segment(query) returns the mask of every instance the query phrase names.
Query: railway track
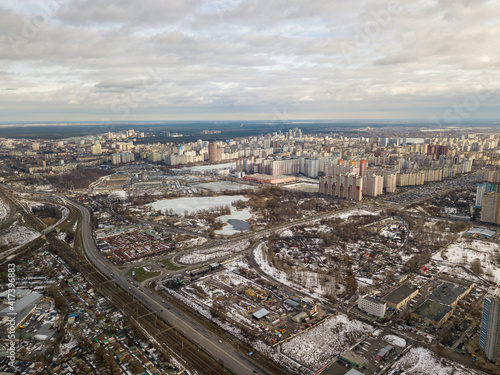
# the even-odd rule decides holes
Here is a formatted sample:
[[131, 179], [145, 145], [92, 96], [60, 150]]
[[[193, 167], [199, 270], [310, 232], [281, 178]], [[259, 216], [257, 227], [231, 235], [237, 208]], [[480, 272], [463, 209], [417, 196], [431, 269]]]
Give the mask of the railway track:
[[196, 371], [200, 374], [214, 375], [231, 374], [230, 370], [226, 368], [224, 364], [215, 360], [198, 345], [194, 344], [178, 332], [176, 328], [168, 324], [147, 308], [133, 296], [118, 286], [113, 281], [102, 274], [89, 262], [82, 252], [72, 249], [56, 237], [53, 232], [46, 235], [48, 241], [65, 261], [69, 263], [72, 268], [76, 270], [98, 291], [109, 300], [111, 304], [119, 310], [126, 316], [130, 316], [160, 348], [186, 367]]

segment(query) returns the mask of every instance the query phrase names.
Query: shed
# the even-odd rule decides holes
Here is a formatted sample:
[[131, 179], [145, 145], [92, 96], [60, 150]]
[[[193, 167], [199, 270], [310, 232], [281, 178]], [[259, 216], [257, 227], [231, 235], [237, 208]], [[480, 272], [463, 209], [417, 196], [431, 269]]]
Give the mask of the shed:
[[269, 314], [270, 313], [267, 309], [263, 308], [260, 310], [259, 310], [252, 315], [255, 319], [259, 320], [263, 318]]

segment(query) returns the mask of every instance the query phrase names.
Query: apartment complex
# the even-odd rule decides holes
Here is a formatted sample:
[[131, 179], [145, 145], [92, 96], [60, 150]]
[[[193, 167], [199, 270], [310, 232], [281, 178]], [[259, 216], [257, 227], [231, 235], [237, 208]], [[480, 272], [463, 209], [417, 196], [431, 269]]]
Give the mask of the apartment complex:
[[497, 363], [500, 363], [500, 288], [491, 289], [485, 298], [484, 303], [480, 335], [479, 345], [488, 359]]

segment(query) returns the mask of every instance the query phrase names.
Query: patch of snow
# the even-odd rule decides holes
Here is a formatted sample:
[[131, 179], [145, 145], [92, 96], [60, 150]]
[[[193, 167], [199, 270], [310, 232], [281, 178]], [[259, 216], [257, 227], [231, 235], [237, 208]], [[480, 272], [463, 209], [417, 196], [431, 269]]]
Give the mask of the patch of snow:
[[390, 344], [394, 346], [396, 346], [404, 348], [406, 345], [406, 341], [402, 338], [398, 336], [392, 335], [386, 335], [388, 336], [384, 336], [384, 340], [388, 342]]
[[441, 261], [445, 264], [459, 265], [461, 264], [469, 268], [471, 264], [475, 259], [479, 259], [483, 270], [486, 275], [490, 273], [494, 282], [498, 284], [500, 283], [500, 265], [498, 261], [498, 256], [500, 252], [500, 246], [496, 243], [478, 240], [474, 240], [465, 238], [460, 238], [459, 240], [449, 246], [446, 250], [442, 252], [438, 252], [432, 257], [434, 260]]
[[343, 219], [347, 219], [351, 217], [351, 216], [368, 215], [377, 215], [378, 213], [373, 212], [361, 209], [357, 208], [359, 209], [354, 209], [349, 211], [334, 215], [332, 216], [335, 217]]
[[1, 198], [0, 200], [0, 223], [6, 218], [9, 212], [9, 207]]
[[16, 246], [25, 244], [31, 241], [40, 236], [40, 234], [24, 226], [20, 226], [18, 221], [14, 222], [0, 238], [0, 246]]
[[250, 241], [246, 240], [242, 240], [235, 243], [230, 243], [212, 247], [207, 249], [200, 250], [196, 250], [180, 257], [178, 261], [185, 264], [195, 264], [203, 262], [233, 254], [244, 250], [250, 245]]
[[433, 353], [427, 349], [420, 347], [414, 347], [393, 365], [392, 370], [401, 372], [407, 375], [426, 375], [430, 374], [437, 375], [479, 375], [481, 373], [471, 369], [467, 368], [460, 364], [449, 361], [443, 358], [439, 358]]
[[368, 334], [372, 327], [358, 320], [351, 320], [346, 315], [340, 314], [327, 319], [322, 323], [282, 344], [281, 350], [284, 353], [314, 369], [319, 369], [325, 364], [332, 360], [332, 358], [350, 348]]

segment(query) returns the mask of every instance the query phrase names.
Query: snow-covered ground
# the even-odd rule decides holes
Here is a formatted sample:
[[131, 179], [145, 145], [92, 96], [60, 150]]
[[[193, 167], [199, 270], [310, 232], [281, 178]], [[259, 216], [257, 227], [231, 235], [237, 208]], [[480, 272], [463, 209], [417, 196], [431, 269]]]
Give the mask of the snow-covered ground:
[[201, 237], [198, 237], [191, 239], [184, 242], [184, 243], [187, 247], [194, 246], [200, 246], [208, 241], [206, 238]]
[[357, 208], [349, 211], [334, 215], [333, 217], [337, 217], [345, 220], [346, 219], [350, 218], [351, 216], [360, 215], [376, 215], [379, 213], [377, 212], [373, 212]]
[[21, 225], [16, 220], [0, 237], [0, 246], [6, 246], [11, 247], [21, 245], [29, 242], [40, 236], [40, 234], [28, 228]]
[[478, 375], [481, 373], [467, 368], [460, 364], [446, 360], [442, 358], [438, 358], [433, 352], [421, 347], [415, 347], [410, 350], [392, 366], [390, 374], [396, 373], [396, 371], [400, 371], [406, 375], [427, 375], [431, 374], [436, 375]]
[[78, 345], [79, 342], [72, 332], [67, 332], [66, 336], [66, 340], [67, 339], [69, 335], [69, 342], [60, 344], [58, 356], [62, 357], [63, 356], [67, 355], [71, 350], [73, 348]]
[[230, 206], [232, 212], [236, 209], [230, 205], [235, 201], [240, 200], [246, 201], [249, 199], [241, 195], [236, 196], [228, 196], [206, 197], [191, 197], [168, 199], [159, 200], [145, 206], [151, 206], [155, 211], [159, 210], [163, 211], [172, 209], [175, 214], [180, 215], [184, 215], [185, 211], [192, 213], [201, 210], [208, 210], [217, 207], [221, 207]]
[[0, 199], [0, 224], [7, 216], [9, 211], [9, 207], [4, 201]]
[[444, 261], [444, 263], [461, 264], [469, 268], [475, 259], [479, 259], [486, 278], [488, 278], [488, 274], [492, 274], [492, 281], [498, 284], [500, 283], [500, 265], [498, 261], [498, 256], [500, 252], [500, 246], [495, 243], [478, 240], [474, 240], [465, 238], [460, 238], [459, 240], [449, 246], [444, 252], [444, 260], [440, 251], [433, 256], [433, 260]]
[[315, 327], [295, 337], [289, 341], [282, 344], [281, 349], [282, 352], [303, 363], [313, 369], [318, 369], [349, 348], [358, 342], [372, 330], [372, 327], [360, 321], [355, 320], [351, 320], [345, 315], [341, 314], [332, 317]]
[[246, 240], [242, 240], [235, 243], [226, 244], [192, 252], [182, 256], [177, 260], [181, 263], [188, 264], [195, 264], [208, 261], [214, 259], [233, 254], [234, 253], [245, 250], [250, 244], [250, 241]]
[[320, 280], [321, 276], [319, 273], [303, 269], [293, 268], [287, 273], [272, 266], [269, 262], [264, 252], [267, 248], [266, 244], [261, 244], [253, 251], [254, 260], [265, 274], [281, 283], [288, 285], [301, 292], [307, 294], [316, 299], [323, 300], [327, 294], [337, 294], [343, 292], [343, 286], [339, 285], [339, 290], [333, 290], [334, 286], [333, 283], [327, 283], [322, 286]]
[[406, 341], [402, 338], [398, 336], [392, 335], [386, 335], [388, 336], [384, 336], [384, 340], [386, 341], [393, 346], [404, 347], [406, 346]]

